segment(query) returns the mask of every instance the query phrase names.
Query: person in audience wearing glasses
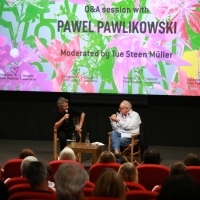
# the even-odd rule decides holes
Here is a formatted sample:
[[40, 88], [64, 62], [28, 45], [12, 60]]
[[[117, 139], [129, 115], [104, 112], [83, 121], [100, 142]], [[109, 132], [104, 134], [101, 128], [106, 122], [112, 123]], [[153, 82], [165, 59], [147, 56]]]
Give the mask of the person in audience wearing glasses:
[[[80, 137], [77, 131], [81, 130], [85, 117], [85, 113], [82, 111], [76, 108], [69, 106], [68, 101], [69, 100], [62, 97], [59, 97], [57, 101], [57, 108], [53, 109], [51, 115], [54, 127], [54, 129], [57, 129], [58, 138], [60, 139], [60, 150], [62, 151], [66, 145], [66, 140], [68, 139], [72, 139], [72, 135], [74, 132], [76, 139], [77, 143], [80, 139]], [[78, 116], [80, 117], [79, 124], [78, 124], [75, 126], [73, 122], [73, 119]]]
[[111, 122], [111, 127], [112, 125], [113, 130], [111, 134], [111, 138], [112, 146], [116, 159], [117, 162], [121, 162], [120, 159], [121, 154], [120, 153], [120, 146], [128, 146], [131, 142], [131, 138], [132, 134], [137, 133], [139, 132], [141, 121], [140, 117], [138, 113], [132, 110], [132, 106], [130, 102], [125, 100], [123, 100], [120, 104], [119, 109], [120, 113], [113, 114], [109, 117]]

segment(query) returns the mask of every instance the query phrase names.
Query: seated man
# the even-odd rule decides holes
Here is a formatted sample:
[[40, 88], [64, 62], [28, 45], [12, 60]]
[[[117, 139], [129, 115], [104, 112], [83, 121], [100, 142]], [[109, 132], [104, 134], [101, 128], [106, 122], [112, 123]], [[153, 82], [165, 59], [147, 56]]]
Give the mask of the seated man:
[[[71, 107], [72, 106], [69, 107], [68, 101], [69, 100], [62, 97], [60, 97], [57, 102], [57, 109], [56, 107], [53, 111], [52, 109], [52, 121], [55, 129], [57, 129], [57, 133], [60, 140], [60, 151], [62, 151], [66, 145], [66, 140], [68, 139], [72, 139], [72, 135], [74, 132], [76, 139], [77, 143], [80, 139], [80, 137], [78, 133], [76, 132], [79, 130], [81, 130], [84, 120], [85, 116], [85, 113], [78, 109]], [[76, 128], [73, 122], [73, 118], [79, 116], [80, 116], [80, 121]]]
[[70, 163], [66, 164], [61, 164], [58, 169], [54, 177], [55, 179], [56, 190], [57, 200], [69, 199], [72, 200], [81, 200], [85, 199], [83, 192], [83, 189], [86, 183], [89, 179], [87, 172], [77, 164], [73, 163]]
[[46, 166], [41, 162], [37, 161], [33, 161], [31, 162], [30, 162], [26, 169], [26, 171], [25, 175], [32, 189], [36, 191], [49, 191], [48, 182], [48, 175]]
[[131, 135], [135, 133], [137, 133], [141, 130], [139, 130], [141, 121], [140, 117], [138, 113], [132, 110], [132, 106], [130, 102], [125, 100], [123, 100], [120, 104], [119, 109], [120, 113], [114, 114], [109, 117], [111, 121], [111, 125], [113, 129], [111, 136], [112, 147], [114, 151], [115, 155], [117, 159], [117, 162], [120, 162], [120, 160], [118, 160], [120, 157], [120, 146], [127, 146], [130, 144], [131, 140]]

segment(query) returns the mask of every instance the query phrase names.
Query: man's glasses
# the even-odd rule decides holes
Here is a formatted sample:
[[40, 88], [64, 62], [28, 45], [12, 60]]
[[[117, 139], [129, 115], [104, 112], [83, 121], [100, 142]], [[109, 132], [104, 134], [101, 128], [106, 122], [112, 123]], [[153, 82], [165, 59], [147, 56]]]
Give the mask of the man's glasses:
[[126, 107], [121, 108], [119, 106], [119, 110], [122, 110]]

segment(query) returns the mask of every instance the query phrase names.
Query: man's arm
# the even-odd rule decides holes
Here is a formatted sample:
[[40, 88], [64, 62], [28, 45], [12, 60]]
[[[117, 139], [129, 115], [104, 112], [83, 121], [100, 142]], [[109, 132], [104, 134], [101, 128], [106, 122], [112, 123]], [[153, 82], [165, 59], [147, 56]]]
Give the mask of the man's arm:
[[62, 123], [68, 119], [69, 118], [69, 114], [65, 114], [61, 119], [54, 124], [54, 129], [58, 129], [62, 124]]
[[83, 111], [82, 114], [81, 114], [79, 123], [76, 127], [76, 131], [81, 130], [84, 122], [85, 117], [85, 113]]

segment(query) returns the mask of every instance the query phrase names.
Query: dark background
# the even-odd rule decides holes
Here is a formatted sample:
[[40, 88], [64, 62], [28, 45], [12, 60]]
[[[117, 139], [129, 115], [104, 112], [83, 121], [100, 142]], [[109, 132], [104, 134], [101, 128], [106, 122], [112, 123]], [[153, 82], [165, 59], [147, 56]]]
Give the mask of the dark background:
[[32, 92], [0, 91], [0, 139], [33, 140], [53, 140], [53, 128], [51, 124], [50, 117], [51, 110], [55, 107], [58, 97], [62, 96], [70, 99], [70, 105], [81, 109], [86, 113], [86, 117], [83, 129], [83, 137], [88, 132], [90, 133], [90, 137], [92, 142], [98, 141], [107, 144], [107, 132], [111, 130], [110, 122], [108, 117], [112, 114], [118, 112], [119, 103], [123, 100], [128, 100], [133, 104], [133, 109], [140, 114], [142, 122], [143, 122], [149, 145], [171, 146], [194, 147], [200, 147], [200, 120], [199, 116], [200, 110], [200, 97], [178, 96], [162, 96], [128, 95], [91, 94], [58, 93]]

